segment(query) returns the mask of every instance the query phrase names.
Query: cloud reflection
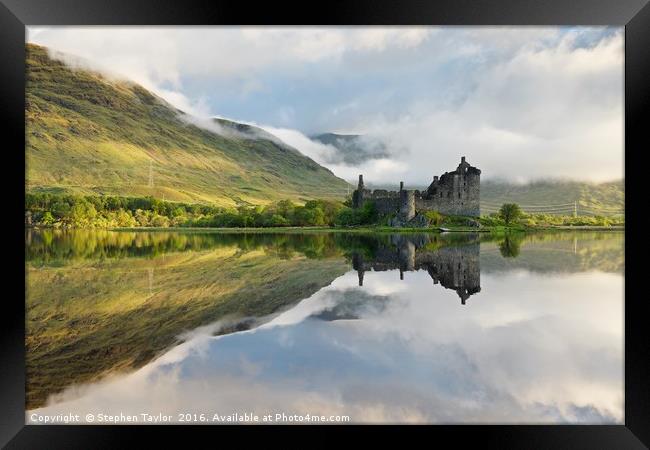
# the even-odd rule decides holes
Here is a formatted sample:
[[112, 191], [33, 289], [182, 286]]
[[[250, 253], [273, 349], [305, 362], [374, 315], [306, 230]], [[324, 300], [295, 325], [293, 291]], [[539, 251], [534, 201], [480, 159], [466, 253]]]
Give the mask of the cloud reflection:
[[[86, 413], [138, 414], [144, 412], [172, 414], [181, 413], [330, 414], [347, 414], [357, 423], [623, 423], [623, 275], [595, 272], [547, 276], [523, 270], [482, 275], [482, 291], [467, 305], [461, 306], [454, 291], [432, 285], [427, 271], [407, 272], [407, 279], [400, 282], [396, 271], [366, 272], [363, 287], [358, 286], [357, 272], [350, 271], [296, 306], [256, 329], [220, 336], [212, 336], [213, 329], [192, 334], [186, 342], [132, 374], [107, 379], [96, 384], [71, 388], [51, 398], [48, 406], [36, 411], [49, 414], [69, 412]], [[337, 308], [346, 314], [331, 315]]]

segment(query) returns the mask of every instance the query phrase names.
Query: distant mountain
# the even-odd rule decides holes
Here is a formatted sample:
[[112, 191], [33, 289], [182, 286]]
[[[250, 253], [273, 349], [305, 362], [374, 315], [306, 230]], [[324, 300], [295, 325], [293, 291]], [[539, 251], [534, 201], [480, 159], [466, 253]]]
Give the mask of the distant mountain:
[[339, 152], [328, 163], [344, 163], [347, 165], [358, 165], [370, 159], [377, 159], [389, 156], [386, 146], [380, 141], [361, 135], [349, 135], [330, 133], [325, 133], [311, 136], [310, 139], [336, 148]]
[[286, 198], [299, 201], [315, 198], [344, 198], [348, 184], [330, 171], [270, 134], [256, 127], [220, 119], [200, 123], [137, 84], [109, 79], [96, 72], [70, 67], [49, 56], [46, 48], [27, 44], [26, 135], [27, 190], [35, 191], [142, 196], [150, 195], [168, 200], [211, 203], [220, 205], [259, 204]]

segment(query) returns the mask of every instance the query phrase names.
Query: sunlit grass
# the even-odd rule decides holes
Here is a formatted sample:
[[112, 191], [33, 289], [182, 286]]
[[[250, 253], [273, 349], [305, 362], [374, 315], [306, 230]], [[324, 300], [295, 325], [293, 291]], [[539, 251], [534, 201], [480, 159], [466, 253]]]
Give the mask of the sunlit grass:
[[239, 204], [263, 204], [282, 199], [290, 199], [299, 203], [315, 198], [343, 198], [349, 185], [304, 155], [266, 139], [247, 139], [235, 136], [224, 137], [183, 122], [175, 110], [140, 87], [126, 82], [110, 81], [97, 74], [83, 70], [73, 70], [48, 57], [45, 48], [27, 44], [27, 108], [26, 113], [27, 143], [26, 152], [28, 189], [48, 192], [162, 197], [174, 201], [210, 203], [221, 206], [235, 206]]

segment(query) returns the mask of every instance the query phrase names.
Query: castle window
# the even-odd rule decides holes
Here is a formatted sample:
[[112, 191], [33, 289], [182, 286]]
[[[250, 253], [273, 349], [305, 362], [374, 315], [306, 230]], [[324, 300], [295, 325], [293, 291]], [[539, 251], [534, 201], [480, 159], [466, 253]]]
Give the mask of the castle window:
[[458, 193], [458, 198], [461, 198], [461, 192]]

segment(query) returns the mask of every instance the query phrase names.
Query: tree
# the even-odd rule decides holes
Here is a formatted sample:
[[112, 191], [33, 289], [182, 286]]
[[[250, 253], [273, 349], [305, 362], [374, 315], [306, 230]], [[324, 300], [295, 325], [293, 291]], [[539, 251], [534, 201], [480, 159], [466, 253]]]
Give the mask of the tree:
[[285, 226], [289, 225], [289, 221], [284, 217], [280, 215], [276, 214], [273, 214], [268, 220], [266, 224], [266, 226], [274, 227], [281, 226]]
[[133, 227], [137, 225], [136, 221], [131, 214], [130, 211], [126, 211], [121, 209], [117, 213], [116, 219], [117, 221], [117, 225], [121, 227]]
[[512, 203], [507, 203], [502, 205], [499, 211], [499, 214], [506, 224], [507, 225], [515, 221], [521, 217], [523, 213], [518, 204]]
[[169, 219], [165, 216], [160, 215], [154, 213], [154, 214], [151, 219], [150, 224], [155, 227], [168, 227], [169, 225]]
[[42, 223], [45, 225], [51, 225], [55, 222], [55, 218], [53, 216], [50, 211], [46, 211], [43, 215], [41, 219], [41, 223]]
[[319, 206], [311, 207], [304, 206], [306, 207], [296, 207], [294, 211], [294, 225], [305, 226], [324, 225], [324, 212]]
[[140, 209], [136, 209], [135, 213], [134, 215], [138, 225], [141, 226], [149, 226], [149, 215], [147, 211], [144, 211]]

